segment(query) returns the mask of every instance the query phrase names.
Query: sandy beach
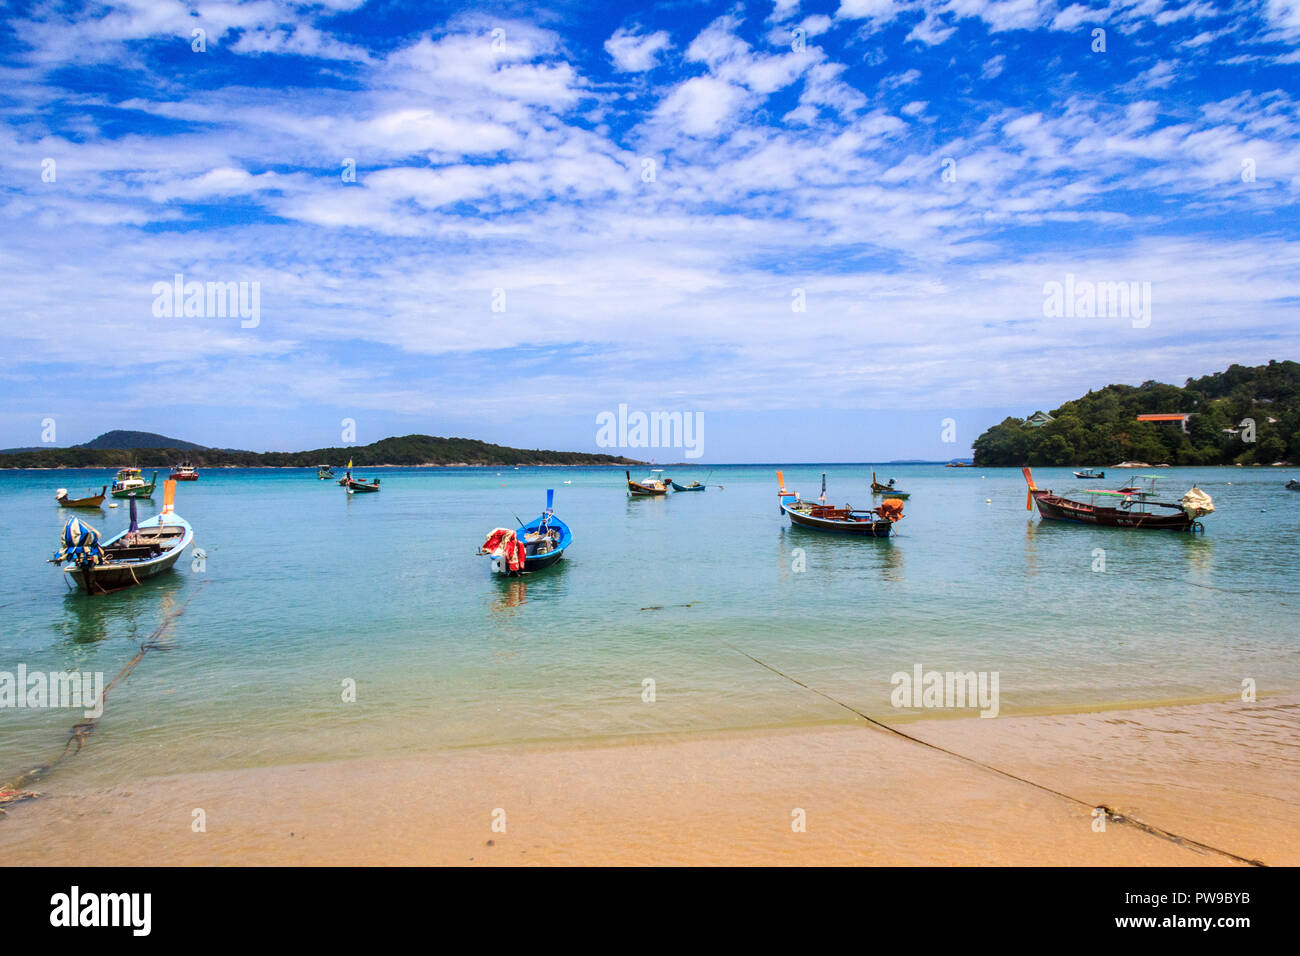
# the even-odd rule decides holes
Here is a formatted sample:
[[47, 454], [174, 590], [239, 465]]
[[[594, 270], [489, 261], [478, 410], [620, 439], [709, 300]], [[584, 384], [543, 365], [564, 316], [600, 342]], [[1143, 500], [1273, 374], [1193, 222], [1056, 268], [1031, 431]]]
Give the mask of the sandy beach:
[[[41, 799], [14, 806], [0, 824], [0, 853], [10, 865], [559, 864], [668, 865], [672, 864], [1121, 865], [1244, 865], [1230, 857], [1112, 820], [1098, 833], [1089, 807], [1096, 804], [1172, 834], [1273, 866], [1300, 864], [1300, 806], [1293, 783], [1300, 775], [1300, 697], [1276, 697], [1253, 703], [1221, 703], [1062, 715], [912, 721], [900, 726], [909, 734], [969, 758], [954, 757], [860, 722], [850, 725], [574, 746], [445, 751], [404, 759], [350, 761], [165, 777], [133, 785], [74, 793], [59, 791], [57, 775], [46, 781]], [[975, 764], [973, 759], [1033, 782], [1017, 781]], [[206, 832], [194, 831], [195, 809], [202, 809]]]

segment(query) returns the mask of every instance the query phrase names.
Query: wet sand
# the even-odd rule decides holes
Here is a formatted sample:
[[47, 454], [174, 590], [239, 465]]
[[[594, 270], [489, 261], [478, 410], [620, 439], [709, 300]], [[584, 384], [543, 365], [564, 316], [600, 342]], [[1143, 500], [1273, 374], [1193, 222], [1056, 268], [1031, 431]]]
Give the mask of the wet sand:
[[[60, 791], [56, 775], [44, 782], [42, 799], [14, 806], [0, 822], [0, 855], [9, 865], [544, 864], [1242, 865], [1228, 858], [1112, 821], [1098, 833], [1089, 806], [1103, 805], [1160, 828], [1270, 865], [1300, 865], [1300, 698], [1282, 697], [1252, 703], [1220, 703], [1082, 714], [910, 721], [900, 727], [910, 734], [1079, 799], [1080, 804], [864, 724], [584, 746], [500, 748], [176, 776], [78, 793]], [[192, 829], [195, 808], [204, 810], [206, 833]], [[806, 820], [805, 833], [792, 826], [800, 809]]]

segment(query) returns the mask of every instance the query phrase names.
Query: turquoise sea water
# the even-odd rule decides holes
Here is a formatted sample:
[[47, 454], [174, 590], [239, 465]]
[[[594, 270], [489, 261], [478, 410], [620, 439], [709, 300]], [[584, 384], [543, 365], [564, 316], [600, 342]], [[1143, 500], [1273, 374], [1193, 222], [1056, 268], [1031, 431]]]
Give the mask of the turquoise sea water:
[[[176, 510], [193, 524], [207, 567], [196, 571], [188, 554], [173, 571], [127, 591], [95, 599], [68, 590], [48, 558], [69, 513], [55, 506], [54, 489], [103, 485], [110, 471], [0, 472], [0, 671], [118, 671], [167, 613], [192, 596], [167, 652], [151, 652], [114, 695], [87, 751], [40, 785], [44, 791], [173, 773], [530, 741], [570, 742], [640, 734], [781, 726], [848, 719], [845, 712], [746, 659], [737, 647], [871, 714], [893, 719], [890, 676], [920, 663], [928, 670], [999, 671], [1002, 712], [1238, 694], [1245, 677], [1265, 691], [1299, 688], [1300, 494], [1284, 490], [1282, 469], [1168, 469], [1163, 483], [1174, 501], [1195, 481], [1216, 498], [1205, 535], [1096, 529], [1041, 521], [1027, 510], [1019, 470], [875, 466], [913, 494], [892, 540], [853, 540], [792, 528], [777, 511], [775, 466], [715, 467], [707, 493], [628, 500], [621, 469], [380, 469], [382, 493], [350, 496], [310, 470], [205, 470], [199, 483], [180, 484]], [[520, 580], [495, 579], [474, 551], [490, 529], [537, 516], [549, 486], [576, 541], [560, 565]], [[0, 709], [0, 779], [57, 753], [80, 712]], [[815, 498], [825, 469], [832, 503], [868, 506], [871, 465], [784, 466], [787, 486]], [[1063, 469], [1038, 469], [1038, 484], [1061, 491], [1084, 486]], [[126, 526], [126, 506], [88, 517], [105, 534]], [[356, 680], [357, 702], [341, 700], [344, 679]], [[678, 468], [677, 479], [703, 478], [707, 468]], [[646, 678], [655, 681], [655, 702], [641, 699]]]

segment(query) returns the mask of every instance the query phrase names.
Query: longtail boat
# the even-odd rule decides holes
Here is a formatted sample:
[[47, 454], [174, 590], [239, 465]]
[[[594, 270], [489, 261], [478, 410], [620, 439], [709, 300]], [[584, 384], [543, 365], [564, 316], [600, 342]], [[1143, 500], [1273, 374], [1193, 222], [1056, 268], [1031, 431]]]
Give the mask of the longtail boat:
[[130, 525], [127, 530], [101, 543], [98, 531], [77, 517], [70, 519], [63, 530], [62, 547], [49, 562], [64, 565], [63, 571], [89, 595], [99, 595], [133, 586], [174, 566], [184, 550], [192, 543], [194, 534], [190, 524], [174, 513], [175, 482], [169, 479], [164, 484], [164, 503], [162, 513], [140, 524], [137, 517], [137, 498], [130, 498]]
[[101, 508], [109, 486], [105, 485], [98, 494], [92, 494], [86, 497], [75, 499], [69, 499], [67, 489], [61, 488], [57, 490], [55, 498], [60, 506], [66, 508]]
[[514, 530], [503, 528], [493, 529], [477, 553], [492, 557], [491, 566], [493, 572], [510, 576], [534, 572], [550, 566], [559, 561], [572, 541], [572, 534], [568, 526], [554, 514], [554, 489], [547, 489], [547, 507], [540, 516]]
[[111, 489], [111, 495], [116, 498], [127, 498], [133, 496], [139, 498], [151, 498], [156, 486], [157, 478], [157, 471], [155, 470], [150, 480], [146, 483], [141, 476], [141, 470], [137, 468], [123, 468], [118, 471]]
[[855, 510], [849, 505], [839, 508], [825, 505], [825, 476], [823, 472], [823, 492], [821, 502], [802, 501], [795, 493], [787, 492], [784, 486], [783, 477], [779, 471], [781, 511], [790, 517], [792, 525], [828, 532], [874, 537], [889, 537], [894, 524], [903, 518], [904, 503], [901, 499], [891, 498], [882, 502], [879, 508], [866, 511]]
[[669, 479], [671, 486], [675, 492], [701, 492], [706, 490], [708, 478], [712, 475], [711, 471], [706, 477], [703, 483], [697, 480], [692, 482], [688, 485], [683, 485], [678, 483], [674, 480]]
[[1155, 482], [1164, 476], [1146, 475], [1137, 477], [1148, 484], [1146, 488], [1134, 483], [1119, 490], [1090, 489], [1079, 493], [1090, 496], [1088, 502], [1068, 498], [1037, 487], [1029, 467], [1022, 469], [1028, 487], [1026, 509], [1032, 511], [1036, 504], [1042, 519], [1070, 521], [1108, 527], [1194, 531], [1205, 530], [1199, 519], [1215, 510], [1211, 497], [1194, 485], [1178, 503], [1155, 501]]
[[885, 495], [906, 500], [911, 494], [895, 488], [893, 484], [894, 479], [890, 479], [889, 484], [882, 484], [877, 481], [876, 474], [873, 470], [872, 474], [871, 487], [873, 495]]
[[662, 469], [654, 469], [649, 477], [640, 481], [631, 480], [630, 471], [624, 470], [627, 481], [627, 489], [629, 496], [639, 497], [644, 496], [661, 496], [667, 494], [671, 480], [665, 480], [662, 476]]
[[375, 492], [380, 491], [380, 479], [377, 478], [369, 481], [364, 479], [354, 479], [351, 474], [352, 462], [349, 461], [344, 477], [338, 483], [345, 488], [348, 494]]
[[1086, 469], [1073, 472], [1075, 477], [1084, 480], [1100, 480], [1105, 478], [1105, 471], [1096, 472], [1091, 469]]
[[169, 480], [182, 481], [195, 481], [199, 479], [199, 474], [197, 470], [190, 461], [186, 460], [172, 468], [169, 475]]
[[334, 478], [331, 466], [325, 465], [318, 466], [317, 475], [318, 480], [325, 480]]

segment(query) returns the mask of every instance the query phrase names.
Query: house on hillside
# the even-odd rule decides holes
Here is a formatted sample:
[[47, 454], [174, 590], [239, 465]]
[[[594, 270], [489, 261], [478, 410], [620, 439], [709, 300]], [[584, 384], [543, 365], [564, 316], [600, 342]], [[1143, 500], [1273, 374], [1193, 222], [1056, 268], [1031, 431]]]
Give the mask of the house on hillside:
[[1054, 418], [1049, 414], [1040, 410], [1036, 412], [1025, 420], [1025, 424], [1032, 427], [1040, 427], [1054, 421]]
[[1188, 432], [1188, 422], [1192, 413], [1161, 413], [1159, 414], [1142, 414], [1137, 416], [1137, 421], [1142, 422], [1179, 422], [1185, 434]]

